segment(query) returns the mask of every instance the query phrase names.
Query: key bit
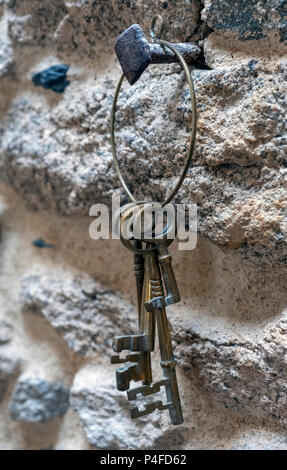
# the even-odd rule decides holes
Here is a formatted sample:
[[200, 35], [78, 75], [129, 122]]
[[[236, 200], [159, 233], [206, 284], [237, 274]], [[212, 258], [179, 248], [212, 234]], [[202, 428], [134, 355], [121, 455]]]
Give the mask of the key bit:
[[[154, 383], [149, 386], [144, 386], [138, 387], [128, 391], [128, 398], [130, 402], [137, 399], [139, 394], [145, 397], [154, 394], [159, 393], [162, 385], [163, 386], [167, 385], [167, 380], [163, 380]], [[150, 403], [145, 403], [143, 410], [139, 410], [138, 406], [131, 409], [131, 417], [134, 419], [145, 415], [150, 414], [156, 410], [162, 411], [171, 407], [172, 403], [163, 404], [161, 400], [157, 400]]]
[[130, 355], [126, 355], [125, 357], [121, 358], [119, 356], [115, 356], [117, 355], [111, 357], [111, 363], [114, 364], [121, 364], [127, 362], [138, 362], [139, 360], [139, 354], [132, 354]]
[[132, 419], [136, 419], [137, 418], [145, 415], [150, 414], [156, 410], [162, 411], [170, 408], [171, 403], [164, 404], [160, 401], [156, 401], [154, 402], [145, 404], [143, 409], [141, 410], [137, 407], [132, 408], [131, 411], [131, 415]]
[[116, 374], [117, 389], [120, 391], [124, 391], [128, 390], [130, 386], [130, 382], [133, 380], [136, 381], [143, 380], [144, 376], [143, 371], [143, 369], [140, 363], [135, 363], [137, 364], [131, 364], [121, 368], [117, 369]]
[[[150, 64], [169, 63], [175, 63], [178, 61], [174, 53], [170, 50], [155, 43], [149, 44], [147, 41], [141, 28], [138, 24], [133, 24], [120, 35], [116, 41], [115, 46], [115, 51], [125, 76], [131, 85], [135, 84], [142, 74]], [[179, 43], [173, 45], [182, 55], [187, 63], [190, 64], [194, 63], [199, 57], [201, 53], [201, 48], [195, 43]]]
[[172, 424], [177, 425], [182, 424], [183, 420], [180, 404], [176, 398], [178, 393], [174, 367], [175, 367], [175, 361], [171, 361], [173, 362], [171, 369], [172, 369], [172, 375], [169, 374], [169, 377], [162, 380], [154, 383], [149, 386], [144, 386], [138, 387], [128, 391], [128, 399], [131, 401], [138, 399], [138, 395], [142, 395], [144, 397], [155, 394], [160, 392], [161, 387], [164, 386], [166, 391], [167, 403], [165, 404], [160, 400], [155, 401], [144, 405], [144, 409], [140, 411], [138, 407], [132, 408], [131, 413], [131, 417], [135, 418], [149, 414], [157, 410], [162, 411], [168, 409], [170, 414]]
[[132, 363], [116, 370], [116, 377], [117, 389], [120, 391], [125, 391], [129, 389], [131, 380], [136, 381], [142, 380], [144, 384], [149, 385], [152, 381], [150, 362], [150, 356], [149, 352], [138, 352], [140, 353], [128, 355], [121, 359], [119, 356], [112, 356], [111, 361], [112, 364], [122, 364], [128, 362]]
[[138, 396], [138, 395], [147, 396], [160, 392], [161, 387], [166, 385], [167, 384], [167, 380], [162, 380], [158, 382], [155, 382], [152, 384], [148, 386], [140, 386], [128, 391], [128, 397], [129, 401], [136, 400]]
[[125, 350], [132, 351], [150, 351], [151, 347], [150, 346], [150, 340], [151, 340], [147, 335], [143, 334], [138, 334], [140, 335], [130, 335], [114, 337], [112, 347], [115, 352], [120, 352]]

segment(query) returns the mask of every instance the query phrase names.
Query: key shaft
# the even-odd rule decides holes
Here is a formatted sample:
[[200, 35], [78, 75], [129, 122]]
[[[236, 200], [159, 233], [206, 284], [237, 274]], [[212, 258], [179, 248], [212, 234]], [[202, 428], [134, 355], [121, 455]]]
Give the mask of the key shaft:
[[[163, 370], [163, 377], [166, 381], [165, 385], [167, 400], [170, 404], [169, 408], [170, 416], [172, 424], [181, 424], [183, 420], [182, 412], [175, 369], [176, 363], [173, 355], [173, 351], [170, 333], [165, 307], [160, 307], [162, 308], [155, 307], [154, 310], [158, 330], [159, 344], [161, 359], [161, 366]], [[162, 297], [164, 296], [163, 291], [159, 266], [157, 256], [152, 252], [147, 258], [150, 279], [154, 281], [151, 287], [151, 298], [158, 295], [161, 290]]]

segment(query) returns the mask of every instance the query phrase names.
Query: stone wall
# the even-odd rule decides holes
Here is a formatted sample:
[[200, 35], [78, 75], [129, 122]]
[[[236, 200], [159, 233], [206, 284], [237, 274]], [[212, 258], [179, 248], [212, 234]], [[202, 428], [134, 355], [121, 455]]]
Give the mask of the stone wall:
[[[287, 449], [286, 429], [287, 303], [287, 245], [286, 76], [287, 2], [283, 0], [256, 1], [196, 0], [0, 0], [0, 150], [1, 156], [0, 337], [0, 449]], [[115, 39], [127, 26], [138, 21], [147, 33], [154, 12], [162, 14], [167, 24], [165, 38], [175, 41], [196, 41], [203, 48], [202, 60], [191, 69], [196, 89], [198, 108], [198, 139], [193, 162], [178, 200], [198, 203], [198, 245], [192, 252], [172, 250], [183, 302], [168, 309], [178, 366], [178, 376], [185, 421], [180, 427], [170, 427], [167, 413], [159, 413], [131, 422], [127, 398], [115, 389], [115, 367], [110, 364], [112, 335], [132, 332], [136, 329], [135, 296], [131, 257], [116, 239], [94, 241], [89, 238], [89, 206], [100, 201], [110, 204], [111, 198], [120, 188], [112, 163], [109, 129], [111, 104], [120, 69], [112, 49]], [[185, 154], [191, 119], [188, 89], [179, 65], [152, 66], [133, 88], [126, 84], [119, 100], [117, 135], [120, 157], [127, 178], [138, 198], [162, 199], [175, 179]], [[36, 74], [58, 64], [60, 77], [53, 89]]]

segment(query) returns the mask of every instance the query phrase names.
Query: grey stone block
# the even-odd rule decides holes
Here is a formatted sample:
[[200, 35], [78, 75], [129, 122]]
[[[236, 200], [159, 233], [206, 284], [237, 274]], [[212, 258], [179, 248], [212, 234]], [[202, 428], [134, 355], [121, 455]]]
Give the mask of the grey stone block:
[[16, 421], [22, 421], [32, 423], [44, 423], [50, 421], [52, 418], [64, 415], [69, 407], [69, 389], [60, 383], [52, 383], [38, 377], [20, 377], [17, 382], [9, 405], [10, 414], [12, 419]]

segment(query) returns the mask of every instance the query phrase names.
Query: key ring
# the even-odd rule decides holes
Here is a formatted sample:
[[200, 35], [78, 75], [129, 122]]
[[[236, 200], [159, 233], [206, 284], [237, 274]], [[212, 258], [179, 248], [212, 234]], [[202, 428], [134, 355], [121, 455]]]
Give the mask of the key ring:
[[[142, 201], [140, 201], [135, 204], [131, 202], [127, 204], [122, 208], [122, 212], [120, 216], [124, 224], [131, 215], [134, 216], [135, 210], [141, 211], [142, 207], [147, 205], [151, 205], [154, 203], [149, 203]], [[156, 251], [156, 247], [142, 248], [136, 247], [132, 242], [136, 240], [126, 239], [123, 235], [120, 228], [120, 238], [123, 245], [128, 249], [134, 253], [143, 255], [149, 254]], [[173, 241], [173, 239], [167, 239], [166, 242], [168, 247]], [[116, 213], [115, 218], [119, 215]]]
[[[177, 183], [171, 194], [166, 198], [162, 204], [163, 206], [171, 202], [179, 190], [187, 173], [192, 157], [195, 145], [196, 137], [197, 118], [196, 107], [196, 100], [193, 81], [187, 64], [182, 55], [176, 50], [172, 44], [164, 40], [159, 39], [159, 35], [163, 29], [163, 20], [160, 15], [156, 15], [151, 21], [150, 35], [153, 41], [158, 44], [171, 50], [175, 54], [183, 69], [189, 86], [191, 98], [192, 112], [192, 126], [189, 143], [189, 146], [184, 167], [180, 175]], [[136, 202], [135, 198], [131, 192], [121, 172], [117, 152], [115, 138], [115, 118], [118, 98], [124, 78], [124, 74], [122, 74], [118, 83], [113, 100], [111, 122], [110, 126], [112, 147], [113, 158], [117, 173], [121, 183], [126, 193], [131, 201]], [[155, 27], [157, 22], [159, 22], [159, 32], [155, 34]]]

